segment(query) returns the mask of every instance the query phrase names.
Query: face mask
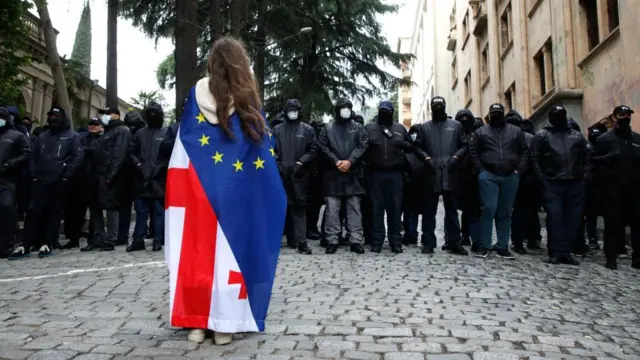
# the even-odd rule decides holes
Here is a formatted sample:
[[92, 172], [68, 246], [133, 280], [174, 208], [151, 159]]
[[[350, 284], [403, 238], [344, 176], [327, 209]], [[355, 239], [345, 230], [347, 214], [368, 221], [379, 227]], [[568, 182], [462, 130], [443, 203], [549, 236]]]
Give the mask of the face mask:
[[490, 117], [489, 122], [492, 127], [501, 127], [505, 125], [505, 118], [503, 114], [491, 114]]
[[290, 111], [288, 112], [287, 113], [287, 117], [290, 121], [294, 121], [298, 119], [298, 111]]
[[50, 126], [54, 127], [59, 125], [62, 123], [62, 119], [58, 117], [49, 117], [47, 121]]
[[568, 121], [566, 117], [567, 116], [562, 114], [558, 114], [556, 115], [551, 115], [549, 121], [552, 126], [558, 128], [567, 128], [567, 125]]
[[111, 118], [110, 115], [105, 114], [101, 116], [101, 122], [105, 125], [106, 125], [110, 122]]
[[351, 116], [351, 109], [347, 108], [342, 108], [344, 109], [340, 109], [340, 117], [345, 120], [350, 118]]
[[440, 104], [432, 108], [432, 112], [434, 117], [437, 118], [439, 118], [445, 115], [445, 107]]
[[4, 119], [0, 119], [0, 127], [4, 127], [6, 124], [6, 120]]
[[393, 113], [386, 111], [380, 111], [378, 114], [378, 120], [380, 124], [385, 125], [391, 125], [393, 121]]
[[630, 128], [630, 126], [631, 118], [627, 117], [625, 118], [618, 118], [617, 120], [617, 124], [618, 128], [622, 129], [626, 129]]

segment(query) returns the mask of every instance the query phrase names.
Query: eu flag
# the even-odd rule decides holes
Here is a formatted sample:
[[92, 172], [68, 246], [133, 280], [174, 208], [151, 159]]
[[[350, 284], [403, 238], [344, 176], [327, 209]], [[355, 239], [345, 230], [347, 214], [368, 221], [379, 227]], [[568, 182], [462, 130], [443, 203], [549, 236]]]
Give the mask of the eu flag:
[[172, 153], [167, 180], [165, 226], [165, 255], [170, 271], [171, 325], [177, 327], [207, 329], [227, 333], [263, 331], [277, 264], [286, 211], [286, 198], [274, 157], [274, 141], [270, 131], [264, 135], [262, 143], [256, 144], [244, 136], [237, 113], [230, 115], [230, 127], [236, 139], [229, 139], [220, 126], [209, 123], [200, 110], [196, 101], [195, 88], [192, 87], [185, 105], [176, 142]]

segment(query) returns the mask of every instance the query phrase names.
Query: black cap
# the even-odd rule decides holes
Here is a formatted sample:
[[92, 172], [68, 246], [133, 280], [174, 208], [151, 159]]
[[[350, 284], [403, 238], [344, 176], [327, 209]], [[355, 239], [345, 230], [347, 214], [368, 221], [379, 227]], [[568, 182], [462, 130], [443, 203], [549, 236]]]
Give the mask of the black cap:
[[53, 106], [47, 113], [47, 115], [52, 115], [56, 114], [62, 116], [66, 115], [64, 109], [58, 106]]
[[88, 125], [102, 125], [101, 121], [97, 118], [94, 117], [89, 120]]
[[384, 109], [389, 111], [394, 112], [394, 107], [391, 101], [387, 100], [384, 100], [379, 103], [378, 109]]
[[440, 96], [437, 96], [432, 98], [430, 104], [432, 108], [436, 105], [441, 104], [444, 106], [446, 106], [446, 102], [444, 98]]
[[8, 120], [10, 119], [11, 115], [8, 110], [4, 107], [0, 107], [0, 118], [3, 119]]
[[499, 103], [495, 103], [490, 106], [489, 113], [498, 112], [505, 114], [504, 113], [505, 109], [503, 105]]
[[285, 104], [285, 110], [292, 108], [299, 110], [303, 107], [302, 106], [299, 100], [293, 98], [288, 100], [287, 100]]
[[120, 115], [120, 112], [118, 108], [112, 107], [107, 107], [104, 109], [102, 109], [97, 112], [100, 114], [105, 114], [109, 115], [114, 114]]
[[561, 105], [554, 105], [549, 109], [548, 114], [562, 114], [562, 113], [566, 114], [567, 112], [565, 107]]
[[634, 112], [631, 108], [625, 105], [618, 105], [613, 111], [613, 115], [626, 114], [633, 114]]

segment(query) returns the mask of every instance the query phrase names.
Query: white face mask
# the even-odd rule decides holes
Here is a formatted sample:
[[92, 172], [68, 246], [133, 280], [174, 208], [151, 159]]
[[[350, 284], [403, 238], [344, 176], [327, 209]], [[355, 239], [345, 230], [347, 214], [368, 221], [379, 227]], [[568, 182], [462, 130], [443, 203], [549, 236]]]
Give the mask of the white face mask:
[[344, 108], [340, 110], [340, 117], [343, 119], [349, 119], [351, 116], [351, 109], [347, 108]]
[[298, 118], [298, 111], [291, 111], [287, 113], [287, 118], [290, 120], [297, 120]]
[[4, 119], [0, 119], [0, 127], [4, 127], [6, 124], [6, 120]]
[[105, 125], [106, 125], [110, 122], [111, 118], [110, 115], [105, 114], [101, 116], [101, 122]]

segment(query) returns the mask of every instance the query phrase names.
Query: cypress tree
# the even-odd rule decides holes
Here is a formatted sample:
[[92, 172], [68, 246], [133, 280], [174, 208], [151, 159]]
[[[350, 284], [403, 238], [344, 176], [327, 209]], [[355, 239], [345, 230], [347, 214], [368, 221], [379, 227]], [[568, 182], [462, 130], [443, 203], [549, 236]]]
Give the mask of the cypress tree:
[[76, 33], [75, 40], [71, 56], [71, 60], [81, 65], [81, 72], [85, 77], [90, 77], [91, 69], [92, 27], [91, 29], [91, 9], [88, 0], [85, 0], [84, 8], [83, 9]]

